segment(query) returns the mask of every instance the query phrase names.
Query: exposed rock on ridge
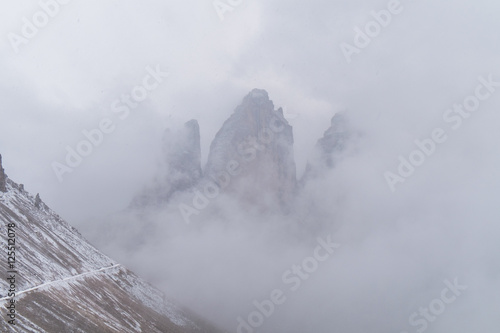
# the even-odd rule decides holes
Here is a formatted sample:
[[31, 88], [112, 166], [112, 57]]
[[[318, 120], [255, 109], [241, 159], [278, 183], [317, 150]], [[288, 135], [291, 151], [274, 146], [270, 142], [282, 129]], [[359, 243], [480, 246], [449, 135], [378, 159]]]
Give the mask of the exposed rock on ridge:
[[[219, 192], [229, 193], [233, 198], [265, 210], [272, 210], [279, 207], [283, 213], [289, 211], [297, 193], [298, 186], [293, 148], [294, 141], [292, 128], [284, 117], [282, 108], [276, 110], [266, 91], [261, 89], [253, 89], [224, 123], [211, 143], [207, 162], [202, 172], [200, 165], [200, 136], [198, 123], [194, 120], [187, 122], [183, 130], [176, 132], [166, 130], [163, 142], [163, 154], [165, 163], [161, 175], [156, 178], [155, 184], [134, 199], [131, 207], [165, 206], [175, 193], [201, 193], [206, 196], [199, 206], [208, 202], [208, 198], [217, 197]], [[352, 130], [346, 112], [339, 112], [332, 118], [330, 126], [324, 133], [323, 137], [318, 140], [312, 156], [300, 181], [300, 185], [304, 185], [309, 179], [321, 177], [327, 170], [334, 168], [356, 133]], [[228, 172], [230, 168], [234, 173]]]
[[2, 166], [2, 157], [0, 153], [0, 191], [2, 192], [6, 192], [6, 179], [7, 177], [4, 170]]
[[205, 178], [215, 180], [221, 183], [220, 176], [225, 172], [230, 161], [237, 161], [241, 174], [231, 178], [226, 190], [237, 190], [237, 194], [247, 202], [268, 206], [278, 203], [284, 208], [290, 203], [296, 188], [296, 171], [293, 150], [293, 137], [292, 128], [285, 119], [281, 108], [274, 111], [274, 105], [265, 90], [254, 89], [247, 95], [218, 132], [211, 144], [207, 163], [205, 169]]

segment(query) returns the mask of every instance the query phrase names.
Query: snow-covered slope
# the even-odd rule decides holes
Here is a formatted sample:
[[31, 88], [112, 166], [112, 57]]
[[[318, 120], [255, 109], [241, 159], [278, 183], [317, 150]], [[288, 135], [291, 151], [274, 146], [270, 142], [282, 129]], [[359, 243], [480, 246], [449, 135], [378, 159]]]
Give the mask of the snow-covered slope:
[[[22, 185], [18, 185], [5, 176], [0, 161], [0, 181], [5, 182], [5, 188], [0, 189], [0, 246], [4, 249], [10, 244], [11, 258], [9, 265], [7, 251], [2, 251], [4, 258], [0, 259], [0, 302], [2, 309], [1, 332], [181, 332], [216, 332], [218, 331], [200, 320], [194, 315], [166, 300], [162, 293], [113, 260], [101, 253], [83, 238], [76, 229], [72, 227], [42, 202], [39, 196], [33, 196], [26, 192]], [[15, 300], [15, 326], [8, 322], [8, 306], [12, 304], [11, 300]]]

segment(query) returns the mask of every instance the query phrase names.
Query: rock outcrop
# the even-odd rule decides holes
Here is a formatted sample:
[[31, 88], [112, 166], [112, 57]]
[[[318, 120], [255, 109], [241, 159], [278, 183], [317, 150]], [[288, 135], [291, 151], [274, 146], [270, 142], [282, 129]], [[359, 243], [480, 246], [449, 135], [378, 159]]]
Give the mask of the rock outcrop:
[[[282, 108], [275, 110], [273, 104], [265, 90], [254, 89], [247, 95], [218, 132], [210, 146], [210, 150], [204, 174], [205, 180], [212, 180], [216, 182], [227, 191], [234, 191], [236, 195], [246, 202], [260, 205], [265, 208], [270, 208], [277, 204], [286, 210], [293, 197], [296, 187], [296, 172], [293, 149], [293, 137], [292, 128], [283, 116]], [[227, 171], [236, 165], [238, 171], [232, 175]]]
[[323, 137], [319, 139], [315, 147], [312, 158], [308, 163], [303, 177], [301, 181], [303, 183], [311, 178], [315, 178], [322, 175], [326, 170], [334, 168], [338, 160], [340, 155], [346, 148], [353, 135], [352, 131], [349, 128], [349, 123], [347, 115], [344, 113], [337, 113], [331, 120], [331, 125], [324, 133]]
[[288, 211], [296, 190], [297, 183], [293, 147], [293, 137], [292, 128], [284, 117], [282, 109], [275, 110], [266, 90], [253, 89], [243, 100], [219, 130], [211, 144], [207, 162], [203, 172], [201, 166], [200, 132], [197, 120], [189, 120], [181, 131], [166, 130], [163, 140], [163, 165], [159, 174], [155, 178], [154, 182], [132, 201], [131, 208], [163, 207], [168, 203], [174, 194], [197, 188], [203, 192], [209, 183], [217, 187], [216, 191], [234, 194], [235, 198], [265, 210], [276, 210]]
[[162, 142], [162, 157], [160, 173], [156, 176], [154, 182], [132, 201], [131, 206], [134, 208], [142, 208], [150, 206], [160, 206], [166, 204], [170, 199], [174, 193], [183, 191], [197, 184], [202, 175], [201, 164], [200, 132], [197, 120], [189, 120], [181, 130], [175, 131], [168, 129], [165, 131]]
[[4, 170], [2, 166], [2, 157], [0, 153], [0, 191], [2, 192], [6, 192], [6, 179], [7, 177]]

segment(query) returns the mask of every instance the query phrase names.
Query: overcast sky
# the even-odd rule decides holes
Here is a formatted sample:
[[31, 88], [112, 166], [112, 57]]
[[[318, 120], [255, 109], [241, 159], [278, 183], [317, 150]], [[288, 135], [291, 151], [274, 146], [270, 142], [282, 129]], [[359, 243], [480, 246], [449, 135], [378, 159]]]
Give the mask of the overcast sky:
[[[499, 250], [495, 247], [465, 255], [499, 228], [467, 230], [470, 223], [485, 226], [498, 221], [495, 200], [498, 196], [500, 161], [498, 152], [500, 111], [500, 87], [481, 102], [478, 108], [455, 129], [442, 118], [448, 109], [475, 93], [481, 78], [500, 82], [499, 2], [491, 0], [400, 0], [399, 7], [386, 0], [299, 1], [295, 0], [243, 1], [230, 11], [218, 13], [211, 0], [203, 1], [122, 1], [73, 0], [63, 6], [31, 37], [16, 43], [12, 38], [23, 38], [24, 16], [30, 23], [41, 8], [38, 1], [5, 1], [0, 15], [0, 151], [7, 174], [16, 182], [24, 183], [28, 191], [41, 194], [42, 200], [78, 228], [88, 219], [121, 210], [153, 175], [162, 132], [165, 128], [177, 126], [193, 118], [200, 122], [203, 159], [215, 134], [244, 96], [253, 88], [266, 89], [276, 108], [281, 106], [294, 130], [295, 150], [298, 174], [303, 172], [311, 148], [329, 126], [331, 117], [338, 111], [348, 110], [367, 139], [359, 146], [359, 155], [343, 165], [329, 183], [349, 191], [343, 217], [352, 222], [351, 229], [344, 230], [344, 241], [361, 238], [367, 229], [386, 228], [403, 242], [408, 236], [415, 248], [424, 237], [409, 237], [433, 229], [433, 220], [445, 219], [436, 235], [458, 239], [448, 234], [456, 220], [463, 233], [473, 234], [462, 247], [453, 245], [449, 251], [463, 254], [471, 264], [484, 259], [483, 254]], [[399, 154], [407, 158], [416, 147], [414, 141], [429, 138], [435, 128], [441, 128], [447, 137], [405, 183], [397, 183], [393, 194], [383, 176], [386, 171], [397, 173]], [[89, 156], [60, 182], [52, 167], [54, 161], [65, 163], [67, 145], [74, 148], [84, 137], [81, 131], [95, 129], [107, 117], [116, 127]], [[169, 73], [124, 120], [112, 109], [113, 102], [142, 83], [149, 72], [158, 68]], [[341, 47], [345, 43], [355, 46], [356, 26], [363, 30], [374, 18], [371, 13], [389, 7], [394, 10], [390, 22], [371, 38], [367, 46], [346, 57]], [[383, 256], [387, 251], [378, 245], [389, 235], [369, 241]], [[359, 261], [351, 252], [345, 255], [345, 261], [353, 260], [360, 267], [372, 261]], [[412, 227], [397, 231], [391, 228], [407, 221]], [[478, 293], [474, 305], [489, 291], [485, 288]], [[423, 225], [420, 229], [411, 223], [412, 219]], [[441, 240], [433, 238], [432, 243], [437, 246]], [[457, 264], [461, 272], [468, 266]]]
[[[306, 4], [298, 1], [244, 1], [232, 10], [223, 12], [221, 20], [211, 1], [144, 1], [139, 4], [131, 1], [69, 1], [30, 39], [13, 44], [11, 32], [23, 39], [23, 16], [31, 21], [41, 9], [38, 1], [7, 2], [0, 18], [1, 91], [3, 104], [0, 128], [0, 148], [8, 174], [16, 181], [25, 183], [31, 192], [41, 192], [43, 198], [64, 216], [78, 223], [87, 215], [121, 208], [147, 177], [162, 130], [193, 118], [200, 122], [204, 157], [217, 130], [251, 88], [267, 89], [276, 106], [286, 107], [290, 122], [294, 127], [296, 154], [299, 174], [303, 170], [309, 149], [328, 127], [331, 116], [340, 109], [350, 109], [363, 113], [367, 124], [374, 127], [390, 124], [384, 131], [393, 146], [410, 147], [412, 139], [424, 135], [438, 120], [445, 109], [468, 94], [474, 88], [477, 76], [498, 72], [499, 48], [494, 32], [498, 27], [496, 14], [500, 5], [493, 1], [400, 1], [400, 14], [392, 15], [392, 21], [358, 54], [353, 54], [349, 64], [340, 48], [342, 42], [353, 44], [355, 26], [362, 28], [372, 19], [370, 11], [387, 9], [389, 1], [314, 1]], [[96, 128], [101, 120], [110, 117], [117, 129], [60, 184], [51, 166], [52, 161], [64, 162], [68, 145], [74, 148], [83, 139], [82, 130]], [[147, 73], [145, 68], [158, 66], [171, 74], [123, 121], [111, 110], [112, 102], [141, 82]]]

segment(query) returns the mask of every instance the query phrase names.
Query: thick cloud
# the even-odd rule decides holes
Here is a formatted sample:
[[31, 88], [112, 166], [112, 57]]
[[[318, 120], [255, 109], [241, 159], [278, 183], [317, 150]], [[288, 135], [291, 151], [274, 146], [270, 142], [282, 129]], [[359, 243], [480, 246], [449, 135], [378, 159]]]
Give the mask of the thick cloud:
[[[496, 201], [499, 182], [498, 134], [500, 86], [454, 129], [443, 117], [447, 110], [476, 92], [480, 76], [500, 82], [500, 47], [497, 41], [499, 3], [491, 1], [400, 1], [400, 9], [371, 41], [348, 61], [341, 50], [342, 43], [354, 44], [356, 26], [362, 29], [374, 19], [371, 12], [387, 9], [391, 1], [243, 1], [220, 20], [212, 2], [106, 1], [69, 1], [16, 53], [9, 40], [9, 32], [22, 35], [23, 17], [30, 19], [41, 10], [39, 1], [6, 2], [0, 15], [0, 94], [1, 98], [0, 149], [7, 174], [16, 181], [25, 183], [29, 192], [40, 192], [45, 202], [98, 243], [99, 226], [87, 222], [123, 209], [148, 180], [153, 177], [163, 129], [196, 118], [200, 122], [203, 159], [217, 130], [251, 88], [265, 88], [276, 106], [282, 106], [294, 130], [298, 174], [303, 171], [312, 146], [328, 127], [332, 115], [346, 109], [364, 136], [327, 178], [309, 184], [304, 193], [332, 223], [320, 235], [331, 235], [342, 246], [293, 294], [282, 281], [282, 273], [311, 254], [317, 244], [313, 236], [298, 241], [293, 230], [283, 234], [281, 227], [298, 222], [270, 216], [267, 226], [254, 223], [260, 218], [243, 214], [222, 197], [219, 202], [229, 228], [210, 222], [213, 216], [206, 212], [206, 224], [198, 229], [181, 226], [176, 211], [168, 211], [158, 220], [171, 222], [159, 236], [127, 247], [137, 252], [128, 258], [115, 243], [105, 249], [188, 305], [234, 331], [237, 317], [250, 314], [253, 300], [264, 300], [274, 288], [287, 290], [287, 301], [260, 327], [265, 332], [415, 332], [407, 318], [441, 296], [445, 281], [456, 278], [469, 288], [427, 327], [427, 332], [497, 332], [500, 324], [494, 309], [498, 308], [498, 215]], [[64, 162], [67, 146], [74, 148], [85, 138], [81, 131], [97, 128], [104, 117], [112, 120], [116, 129], [60, 183], [52, 168], [52, 161]], [[435, 128], [441, 128], [447, 137], [403, 183], [397, 183], [392, 193], [383, 175], [388, 171], [397, 173], [400, 155], [407, 159], [417, 147], [414, 141], [430, 138]], [[142, 84], [148, 69], [159, 66], [170, 74], [123, 120], [112, 110], [112, 103]]]

